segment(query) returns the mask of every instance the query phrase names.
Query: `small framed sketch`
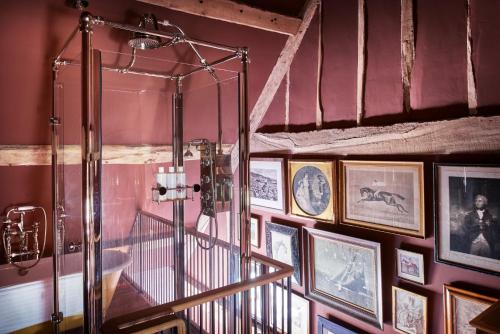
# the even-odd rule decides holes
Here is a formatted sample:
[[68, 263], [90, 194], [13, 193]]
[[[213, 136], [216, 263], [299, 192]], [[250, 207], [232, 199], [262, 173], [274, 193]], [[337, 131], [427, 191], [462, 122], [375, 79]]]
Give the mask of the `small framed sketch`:
[[342, 223], [352, 225], [369, 228], [392, 233], [425, 238], [423, 162], [387, 162], [365, 161], [340, 161], [340, 178]]
[[393, 327], [396, 332], [406, 334], [427, 334], [427, 297], [419, 295], [409, 291], [393, 286], [392, 289], [392, 309]]
[[[269, 301], [276, 300], [276, 317], [277, 321], [276, 325], [278, 332], [285, 333], [294, 333], [309, 334], [310, 330], [310, 316], [309, 301], [294, 292], [291, 293], [291, 331], [287, 331], [287, 325], [288, 311], [286, 305], [287, 305], [288, 297], [287, 290], [279, 286], [276, 286], [276, 299], [273, 298], [273, 288], [270, 289], [270, 293], [271, 297]], [[270, 325], [274, 325], [273, 319], [271, 317]], [[270, 305], [270, 309], [272, 309], [272, 305]]]
[[287, 226], [270, 222], [266, 222], [265, 228], [266, 238], [266, 251], [268, 256], [276, 260], [294, 267], [294, 273], [292, 277], [292, 282], [298, 285], [301, 285], [301, 260], [299, 240], [299, 229], [294, 227]]
[[383, 328], [382, 304], [381, 261], [380, 244], [335, 233], [328, 232], [310, 228], [304, 228], [304, 258], [308, 259], [307, 268], [307, 279], [305, 287], [306, 297], [317, 301], [364, 321], [381, 329]]
[[496, 302], [498, 301], [498, 299], [488, 296], [444, 284], [444, 301], [445, 323], [445, 334], [455, 334], [476, 333], [476, 331], [473, 327], [469, 325], [469, 322]]
[[257, 206], [263, 208], [272, 209], [286, 214], [286, 208], [284, 180], [284, 159], [278, 158], [251, 158], [250, 163], [250, 201], [252, 206]]
[[334, 176], [335, 170], [333, 162], [321, 161], [298, 161], [289, 161], [288, 165], [289, 171], [290, 205], [292, 214], [325, 221], [334, 221], [334, 203], [336, 203], [336, 188], [334, 184]]
[[341, 325], [326, 319], [320, 316], [318, 316], [318, 329], [317, 333], [320, 334], [356, 334], [358, 333], [348, 329]]
[[435, 164], [434, 168], [435, 198], [434, 202], [435, 222], [436, 257], [437, 261], [500, 276], [500, 166]]
[[417, 253], [404, 250], [400, 249], [396, 249], [396, 257], [397, 269], [398, 277], [421, 284], [425, 284], [424, 267], [424, 258], [422, 254]]
[[250, 223], [251, 245], [257, 248], [261, 247], [260, 246], [260, 228], [261, 216], [255, 215], [256, 214], [251, 214]]

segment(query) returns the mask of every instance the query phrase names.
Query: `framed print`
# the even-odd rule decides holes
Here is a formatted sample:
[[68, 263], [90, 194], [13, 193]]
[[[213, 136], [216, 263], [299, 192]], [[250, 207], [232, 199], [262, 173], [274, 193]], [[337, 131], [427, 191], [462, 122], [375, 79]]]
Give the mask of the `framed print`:
[[320, 334], [357, 334], [357, 332], [355, 332], [344, 327], [338, 324], [320, 316], [318, 316], [318, 328], [317, 333]]
[[[273, 311], [275, 307], [276, 313], [276, 327], [278, 333], [289, 333], [287, 321], [288, 317], [288, 290], [278, 285], [271, 285], [269, 289], [268, 311], [269, 309], [268, 319], [270, 328], [274, 327]], [[310, 330], [310, 318], [309, 301], [292, 291], [291, 294], [291, 333], [309, 334]], [[256, 326], [257, 328], [252, 328], [252, 333], [257, 332], [262, 334], [263, 320], [263, 311], [262, 307], [263, 301], [262, 289], [251, 289], [250, 297], [252, 304], [256, 306], [251, 308], [251, 317], [256, 320], [252, 325], [252, 327]], [[273, 297], [276, 292], [276, 298]]]
[[342, 219], [341, 223], [374, 229], [392, 233], [425, 238], [423, 162], [400, 162], [352, 161], [340, 161], [340, 168], [341, 205]]
[[284, 160], [280, 158], [252, 158], [250, 161], [250, 201], [252, 206], [256, 206], [264, 208], [273, 209], [286, 214], [285, 202], [284, 171]]
[[334, 203], [336, 203], [336, 188], [334, 184], [334, 176], [335, 170], [333, 162], [323, 161], [298, 161], [289, 161], [288, 165], [289, 171], [290, 206], [292, 214], [325, 221], [334, 221]]
[[294, 273], [292, 277], [292, 282], [301, 286], [301, 260], [299, 240], [299, 229], [294, 227], [287, 226], [270, 222], [266, 222], [265, 230], [266, 236], [266, 251], [268, 256], [276, 260], [294, 267]]
[[469, 334], [476, 333], [476, 330], [468, 323], [473, 319], [492, 305], [499, 300], [498, 299], [455, 287], [445, 284], [444, 287], [444, 301], [445, 323], [445, 334]]
[[260, 246], [260, 225], [261, 217], [253, 214], [251, 216], [250, 223], [251, 233], [250, 231], [251, 237], [251, 245], [257, 248], [261, 247]]
[[307, 279], [305, 287], [306, 297], [317, 301], [357, 318], [381, 329], [383, 328], [382, 303], [381, 264], [380, 244], [335, 233], [328, 232], [310, 228], [304, 228], [304, 257], [308, 259], [307, 268]]
[[425, 284], [424, 267], [424, 258], [422, 254], [417, 253], [404, 250], [400, 249], [396, 249], [396, 260], [398, 277], [421, 284]]
[[498, 219], [500, 212], [500, 166], [483, 166], [434, 164], [435, 196], [435, 228], [436, 240], [435, 251], [437, 261], [500, 276], [500, 223]]
[[393, 327], [396, 332], [406, 334], [427, 334], [427, 297], [419, 295], [409, 291], [393, 286], [392, 289], [392, 311]]

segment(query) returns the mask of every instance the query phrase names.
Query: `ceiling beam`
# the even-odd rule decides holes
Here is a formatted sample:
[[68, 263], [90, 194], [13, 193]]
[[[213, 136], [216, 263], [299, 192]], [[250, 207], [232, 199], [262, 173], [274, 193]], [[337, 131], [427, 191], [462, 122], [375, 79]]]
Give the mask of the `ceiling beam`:
[[295, 133], [275, 133], [271, 134], [255, 133], [251, 141], [251, 152], [278, 152], [292, 154], [364, 155], [409, 154], [443, 154], [477, 152], [499, 152], [500, 146], [500, 116], [492, 117], [469, 117], [452, 120], [418, 123], [403, 123], [387, 126], [358, 127], [347, 129], [332, 129]]
[[138, 0], [138, 1], [182, 12], [228, 22], [288, 35], [294, 35], [298, 32], [301, 21], [301, 19], [280, 14], [252, 7], [244, 4], [238, 3], [228, 0]]

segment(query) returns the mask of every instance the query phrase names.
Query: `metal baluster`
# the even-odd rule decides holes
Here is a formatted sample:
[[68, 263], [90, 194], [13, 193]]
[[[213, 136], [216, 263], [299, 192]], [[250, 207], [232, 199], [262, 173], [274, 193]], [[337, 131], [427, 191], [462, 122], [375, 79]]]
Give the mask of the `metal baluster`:
[[288, 317], [287, 320], [287, 324], [288, 334], [292, 334], [292, 330], [291, 323], [292, 323], [291, 304], [292, 293], [291, 286], [291, 276], [286, 279], [287, 281], [287, 297], [288, 295], [287, 302], [287, 313]]
[[276, 295], [276, 284], [277, 283], [273, 282], [273, 289], [272, 300], [273, 298], [272, 305], [272, 310], [273, 314], [272, 317], [273, 323], [272, 321], [273, 327], [273, 334], [276, 334], [277, 332], [277, 321], [276, 316], [277, 318], [276, 300], [277, 300]]
[[[281, 317], [281, 328], [283, 333], [286, 333], [284, 325], [285, 323], [285, 311], [284, 313], [285, 302], [284, 297], [285, 299], [285, 290], [284, 279], [281, 279], [281, 304], [282, 308]], [[287, 317], [290, 317], [289, 313], [288, 315], [287, 313]]]

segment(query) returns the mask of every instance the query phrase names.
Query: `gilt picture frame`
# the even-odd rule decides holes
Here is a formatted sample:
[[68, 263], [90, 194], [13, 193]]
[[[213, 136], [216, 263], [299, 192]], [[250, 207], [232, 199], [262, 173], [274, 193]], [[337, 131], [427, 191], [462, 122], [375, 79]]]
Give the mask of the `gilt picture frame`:
[[500, 270], [500, 165], [481, 165], [434, 163], [434, 216], [435, 238], [435, 258], [438, 262], [499, 276]]
[[294, 267], [294, 273], [292, 277], [292, 283], [299, 285], [302, 285], [301, 265], [301, 253], [299, 233], [300, 233], [299, 228], [271, 222], [265, 222], [266, 244], [266, 252], [269, 257]]
[[424, 334], [428, 333], [427, 305], [428, 301], [427, 297], [420, 295], [398, 287], [394, 286], [392, 288], [392, 314], [393, 328], [397, 333], [408, 334]]
[[350, 225], [372, 229], [390, 233], [416, 237], [425, 238], [424, 177], [423, 162], [371, 161], [353, 161], [341, 160], [340, 165], [340, 190], [341, 224]]
[[282, 158], [260, 158], [252, 157], [250, 160], [250, 200], [251, 206], [266, 210], [283, 214], [287, 213], [286, 202], [286, 188], [285, 184], [286, 180], [285, 175], [285, 160]]
[[401, 249], [396, 249], [396, 260], [397, 274], [399, 278], [417, 283], [423, 285], [425, 284], [425, 277], [424, 258], [423, 254], [418, 253], [405, 250]]
[[327, 222], [335, 222], [335, 204], [337, 203], [336, 170], [335, 164], [331, 161], [324, 161], [292, 160], [288, 162], [288, 172], [289, 178], [288, 182], [289, 194], [289, 205], [291, 214]]
[[479, 293], [450, 285], [451, 284], [446, 284], [443, 286], [444, 298], [445, 330], [445, 334], [457, 334], [476, 333], [475, 329], [468, 323], [473, 319], [499, 300], [496, 298]]
[[359, 319], [380, 329], [383, 328], [381, 261], [381, 247], [380, 243], [365, 240], [325, 231], [311, 228], [303, 228], [304, 240], [304, 258], [308, 259], [306, 266], [306, 272], [305, 297], [317, 301]]

